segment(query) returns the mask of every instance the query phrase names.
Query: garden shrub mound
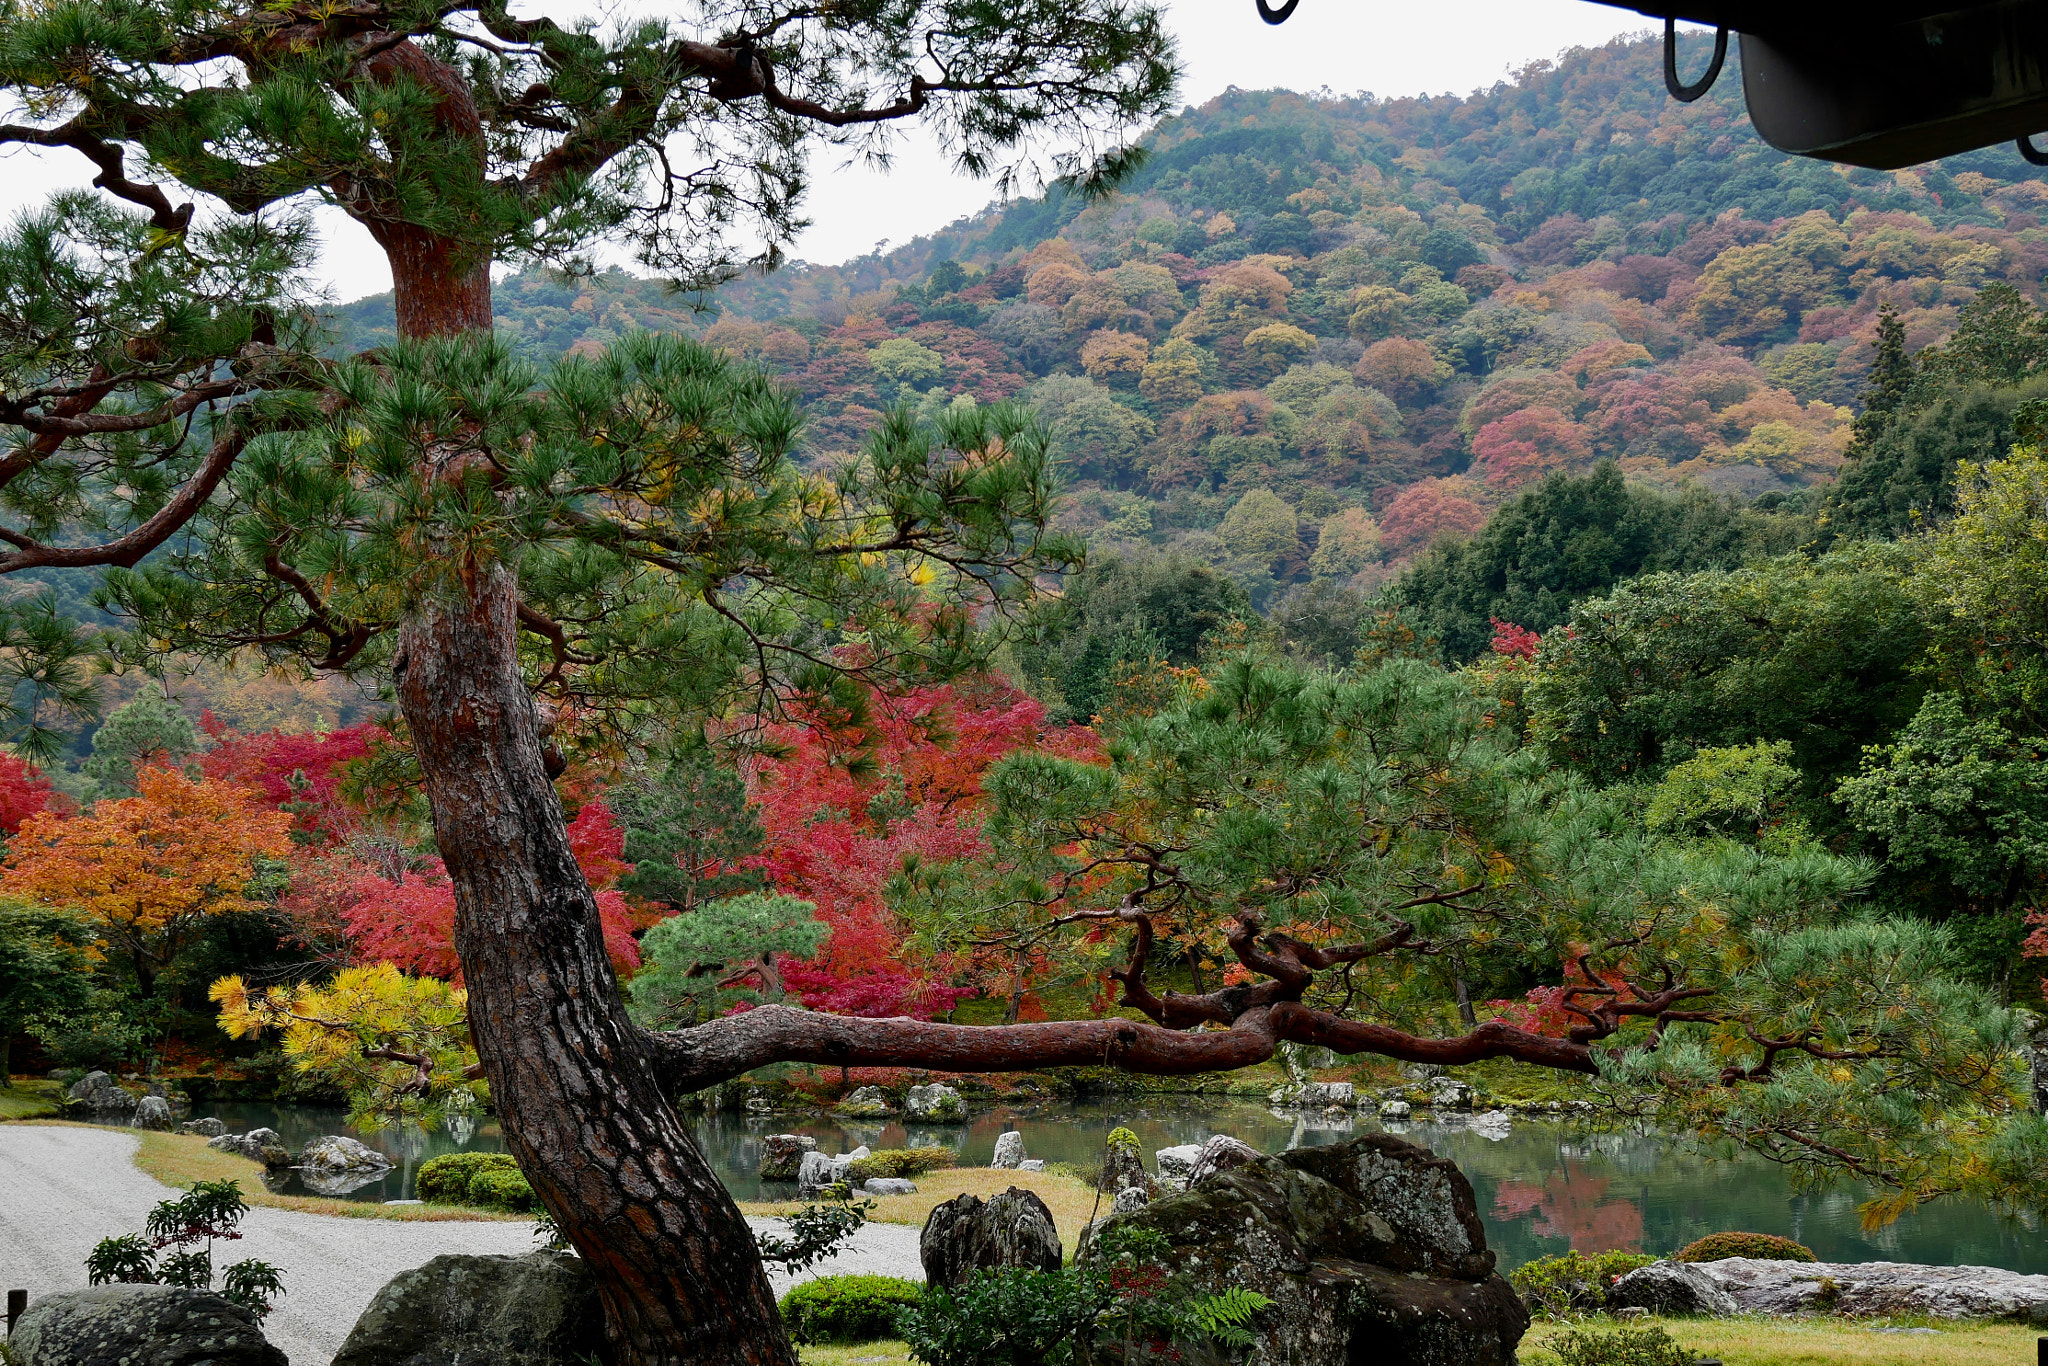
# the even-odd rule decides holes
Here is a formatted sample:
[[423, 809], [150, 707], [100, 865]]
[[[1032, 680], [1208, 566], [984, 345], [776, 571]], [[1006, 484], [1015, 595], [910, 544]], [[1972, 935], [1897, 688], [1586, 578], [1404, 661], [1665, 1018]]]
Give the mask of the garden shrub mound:
[[1816, 1262], [1818, 1258], [1810, 1249], [1790, 1239], [1774, 1235], [1737, 1232], [1720, 1232], [1701, 1238], [1673, 1254], [1672, 1260], [1690, 1263], [1703, 1263], [1738, 1258], [1767, 1261]]
[[538, 1212], [539, 1206], [531, 1187], [511, 1155], [500, 1153], [458, 1153], [432, 1158], [421, 1166], [416, 1183], [418, 1198], [429, 1202], [470, 1205], [516, 1213]]
[[794, 1340], [807, 1344], [854, 1344], [895, 1337], [899, 1311], [919, 1304], [923, 1290], [921, 1283], [903, 1278], [874, 1275], [829, 1275], [795, 1286], [782, 1297], [778, 1307]]
[[940, 1147], [924, 1147], [909, 1149], [883, 1149], [850, 1163], [846, 1178], [857, 1186], [873, 1178], [911, 1178], [936, 1169], [954, 1166], [956, 1156], [951, 1149]]
[[1573, 1251], [1559, 1255], [1535, 1259], [1510, 1273], [1509, 1282], [1521, 1296], [1532, 1315], [1555, 1317], [1606, 1311], [1609, 1293], [1618, 1278], [1657, 1260], [1649, 1254], [1614, 1251], [1585, 1256]]

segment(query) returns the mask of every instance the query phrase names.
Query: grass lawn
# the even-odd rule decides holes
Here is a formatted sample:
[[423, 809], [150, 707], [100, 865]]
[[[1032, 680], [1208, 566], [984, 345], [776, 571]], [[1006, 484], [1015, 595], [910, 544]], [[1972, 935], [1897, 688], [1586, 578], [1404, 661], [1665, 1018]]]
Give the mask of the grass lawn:
[[[2033, 1366], [2040, 1329], [2022, 1325], [1903, 1319], [1874, 1320], [1745, 1318], [1732, 1320], [1656, 1319], [1700, 1359], [1720, 1359], [1727, 1366]], [[905, 1346], [895, 1340], [851, 1346], [803, 1347], [798, 1354], [804, 1366], [914, 1366]], [[1557, 1366], [1558, 1359], [1540, 1344], [1567, 1325], [1539, 1321], [1520, 1345], [1523, 1366]], [[1932, 1327], [1934, 1335], [1876, 1332], [1877, 1327]], [[1597, 1327], [1614, 1327], [1610, 1320], [1594, 1320]]]
[[[1834, 1318], [1776, 1319], [1748, 1317], [1728, 1320], [1672, 1319], [1638, 1321], [1660, 1323], [1699, 1359], [1719, 1359], [1729, 1366], [2031, 1366], [2037, 1359], [2036, 1341], [2043, 1332], [2032, 1326], [1918, 1319], [1859, 1320]], [[1543, 1341], [1567, 1325], [1539, 1321], [1521, 1344], [1520, 1355], [1526, 1366], [1557, 1366], [1558, 1357], [1541, 1349]], [[1933, 1334], [1879, 1332], [1886, 1327], [1934, 1328]], [[1601, 1328], [1613, 1326], [1610, 1320], [1593, 1320]]]
[[62, 1087], [57, 1082], [25, 1080], [0, 1085], [0, 1121], [43, 1118], [61, 1113]]
[[898, 1341], [879, 1341], [851, 1346], [804, 1346], [799, 1348], [799, 1360], [802, 1366], [909, 1366], [914, 1366], [905, 1345]]
[[[938, 1169], [912, 1178], [919, 1190], [912, 1196], [862, 1196], [876, 1205], [871, 1217], [874, 1221], [922, 1226], [933, 1207], [964, 1193], [985, 1198], [1013, 1186], [1036, 1192], [1052, 1213], [1064, 1248], [1071, 1257], [1079, 1233], [1091, 1218], [1109, 1214], [1112, 1203], [1108, 1196], [1100, 1196], [1083, 1182], [1061, 1174], [975, 1167]], [[747, 1215], [761, 1217], [786, 1216], [802, 1207], [799, 1201], [742, 1202], [740, 1207]]]
[[[196, 1135], [117, 1129], [141, 1139], [135, 1158], [137, 1168], [166, 1185], [185, 1190], [198, 1181], [237, 1180], [247, 1204], [333, 1216], [408, 1221], [515, 1221], [532, 1217], [447, 1205], [387, 1206], [376, 1202], [276, 1194], [263, 1189], [261, 1165], [247, 1158], [207, 1147], [207, 1140]], [[61, 1121], [64, 1127], [100, 1128], [113, 1126], [76, 1125]]]

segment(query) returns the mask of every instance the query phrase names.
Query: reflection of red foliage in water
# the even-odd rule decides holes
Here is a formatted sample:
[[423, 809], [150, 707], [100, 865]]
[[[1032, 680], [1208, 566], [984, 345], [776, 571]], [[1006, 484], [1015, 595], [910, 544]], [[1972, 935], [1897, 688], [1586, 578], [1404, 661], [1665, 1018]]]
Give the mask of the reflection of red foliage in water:
[[1502, 1182], [1495, 1192], [1493, 1212], [1497, 1219], [1517, 1219], [1535, 1214], [1532, 1230], [1540, 1236], [1566, 1239], [1574, 1252], [1639, 1251], [1643, 1232], [1642, 1210], [1627, 1198], [1603, 1199], [1611, 1181], [1577, 1174], [1567, 1170], [1548, 1176], [1541, 1186], [1512, 1181]]

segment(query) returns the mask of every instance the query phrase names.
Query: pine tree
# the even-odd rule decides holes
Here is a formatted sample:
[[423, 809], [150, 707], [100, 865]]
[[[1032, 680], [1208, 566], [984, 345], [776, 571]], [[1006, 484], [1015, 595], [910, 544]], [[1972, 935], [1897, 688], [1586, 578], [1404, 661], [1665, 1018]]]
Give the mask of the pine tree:
[[[472, 1030], [509, 1143], [564, 1233], [596, 1270], [615, 1357], [626, 1365], [794, 1361], [746, 1226], [656, 1083], [656, 1045], [627, 1018], [550, 780], [573, 750], [666, 708], [702, 709], [828, 690], [841, 662], [876, 676], [971, 663], [973, 612], [932, 606], [925, 587], [939, 569], [956, 605], [1014, 598], [1072, 548], [1044, 532], [1054, 487], [1043, 438], [1016, 412], [952, 412], [936, 429], [892, 420], [859, 463], [820, 475], [797, 466], [802, 414], [767, 381], [688, 341], [630, 338], [605, 357], [538, 374], [491, 336], [491, 267], [497, 262], [584, 265], [611, 240], [687, 289], [774, 263], [799, 227], [810, 147], [881, 156], [899, 122], [921, 121], [967, 172], [1099, 186], [1129, 166], [1121, 134], [1165, 109], [1176, 68], [1156, 7], [1114, 0], [918, 0], [891, 6], [717, 5], [606, 27], [476, 3], [55, 0], [0, 9], [0, 78], [26, 122], [0, 128], [0, 142], [82, 154], [98, 192], [62, 196], [0, 240], [0, 477], [10, 514], [0, 572], [105, 567], [104, 603], [138, 628], [116, 650], [135, 663], [169, 650], [254, 651], [274, 667], [366, 673], [392, 682], [452, 883]], [[317, 200], [336, 205], [368, 229], [392, 267], [399, 343], [340, 363], [321, 360], [305, 275], [314, 247], [305, 212]], [[81, 706], [84, 651], [44, 603], [5, 609], [0, 670], [36, 739], [40, 705]], [[837, 651], [856, 620], [865, 646], [858, 662]]]

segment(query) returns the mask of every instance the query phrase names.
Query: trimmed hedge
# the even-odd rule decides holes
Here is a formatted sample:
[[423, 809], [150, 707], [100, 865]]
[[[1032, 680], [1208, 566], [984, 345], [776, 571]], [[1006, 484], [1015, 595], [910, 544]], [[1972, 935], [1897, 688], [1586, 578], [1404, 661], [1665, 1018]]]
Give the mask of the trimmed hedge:
[[436, 1157], [421, 1165], [415, 1186], [420, 1199], [436, 1203], [465, 1204], [520, 1213], [537, 1211], [539, 1207], [531, 1187], [509, 1154], [464, 1152]]
[[1574, 1251], [1559, 1255], [1536, 1259], [1511, 1272], [1508, 1279], [1534, 1316], [1561, 1317], [1571, 1314], [1601, 1312], [1607, 1307], [1607, 1293], [1618, 1278], [1658, 1259], [1646, 1254], [1612, 1251], [1586, 1257]]
[[796, 1285], [782, 1297], [779, 1307], [785, 1323], [796, 1342], [810, 1344], [852, 1344], [896, 1337], [897, 1313], [920, 1302], [923, 1284], [906, 1279], [874, 1275], [832, 1275]]
[[955, 1164], [955, 1155], [951, 1149], [939, 1146], [912, 1149], [880, 1150], [850, 1164], [847, 1178], [857, 1185], [874, 1178], [905, 1178], [917, 1176], [938, 1168], [950, 1167]]
[[1700, 1263], [1736, 1258], [1812, 1263], [1819, 1260], [1810, 1249], [1790, 1239], [1774, 1235], [1737, 1232], [1722, 1232], [1703, 1237], [1673, 1254], [1673, 1261]]

